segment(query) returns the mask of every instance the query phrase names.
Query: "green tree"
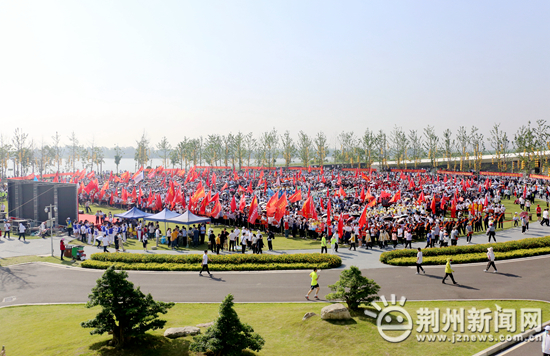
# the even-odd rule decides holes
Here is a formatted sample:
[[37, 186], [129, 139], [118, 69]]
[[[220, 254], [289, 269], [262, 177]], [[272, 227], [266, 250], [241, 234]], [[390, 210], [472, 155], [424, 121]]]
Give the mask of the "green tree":
[[443, 133], [443, 140], [441, 150], [447, 163], [447, 169], [450, 169], [452, 155], [453, 153], [453, 148], [455, 145], [455, 141], [452, 137], [452, 132], [450, 129], [446, 129]]
[[456, 140], [457, 150], [459, 152], [460, 156], [460, 171], [463, 171], [465, 165], [464, 163], [468, 156], [469, 138], [466, 128], [464, 126], [460, 126], [457, 132]]
[[425, 136], [424, 145], [425, 151], [426, 151], [430, 160], [432, 167], [436, 168], [437, 162], [437, 157], [439, 149], [438, 150], [439, 144], [439, 137], [436, 135], [434, 127], [428, 125], [424, 130], [424, 138]]
[[63, 150], [60, 145], [61, 143], [61, 138], [58, 132], [56, 130], [56, 134], [52, 137], [53, 142], [52, 146], [55, 152], [55, 162], [57, 166], [57, 172], [59, 172], [61, 164], [62, 164], [63, 156]]
[[133, 283], [127, 280], [128, 276], [126, 271], [117, 272], [112, 265], [105, 272], [99, 280], [89, 296], [89, 302], [85, 305], [88, 309], [99, 305], [102, 309], [95, 318], [81, 323], [83, 328], [95, 328], [89, 333], [92, 335], [113, 332], [113, 346], [123, 348], [131, 338], [143, 334], [149, 330], [162, 329], [167, 321], [158, 319], [159, 313], [166, 314], [167, 310], [172, 307], [175, 303], [156, 302], [150, 294], [145, 295], [138, 286], [135, 290]]
[[162, 158], [164, 167], [167, 167], [169, 158], [170, 158], [170, 154], [172, 147], [168, 140], [164, 135], [161, 140], [157, 145], [156, 147], [157, 149], [157, 153], [160, 158]]
[[297, 148], [298, 156], [301, 160], [304, 167], [309, 167], [310, 161], [312, 157], [312, 140], [307, 134], [302, 131], [300, 131], [298, 135]]
[[326, 299], [331, 300], [343, 300], [347, 303], [349, 310], [357, 311], [361, 303], [368, 304], [378, 299], [377, 293], [379, 292], [380, 286], [372, 280], [362, 276], [361, 272], [356, 266], [352, 266], [348, 269], [341, 272], [339, 281], [334, 284], [329, 286], [332, 292], [326, 296]]
[[243, 350], [248, 349], [255, 351], [260, 351], [265, 343], [264, 339], [258, 334], [254, 332], [253, 328], [245, 323], [241, 323], [237, 314], [233, 308], [233, 295], [228, 294], [220, 306], [219, 315], [213, 326], [209, 327], [203, 335], [195, 336], [190, 346], [190, 350], [197, 352], [203, 352], [210, 351], [216, 356], [234, 356], [241, 355]]
[[414, 167], [416, 168], [417, 166], [421, 161], [423, 154], [422, 141], [422, 137], [418, 134], [416, 130], [411, 130], [410, 129], [408, 138], [409, 137], [411, 156], [414, 162]]
[[315, 138], [313, 140], [315, 147], [315, 158], [318, 165], [321, 166], [325, 163], [329, 150], [328, 144], [328, 140], [323, 132], [319, 132]]
[[136, 141], [137, 145], [136, 152], [135, 150], [134, 160], [135, 160], [138, 167], [141, 167], [146, 166], [147, 162], [149, 159], [149, 141], [146, 136], [144, 132], [139, 141]]
[[296, 154], [296, 148], [288, 130], [281, 136], [281, 146], [282, 155], [285, 161], [285, 166], [288, 167], [295, 156]]
[[374, 132], [367, 128], [364, 135], [361, 138], [361, 144], [365, 160], [366, 165], [369, 169], [377, 156], [376, 147], [376, 136]]
[[119, 165], [123, 157], [122, 153], [123, 153], [119, 146], [117, 144], [115, 147], [115, 152], [114, 161], [116, 166], [117, 172], [116, 172], [118, 175], [119, 171]]

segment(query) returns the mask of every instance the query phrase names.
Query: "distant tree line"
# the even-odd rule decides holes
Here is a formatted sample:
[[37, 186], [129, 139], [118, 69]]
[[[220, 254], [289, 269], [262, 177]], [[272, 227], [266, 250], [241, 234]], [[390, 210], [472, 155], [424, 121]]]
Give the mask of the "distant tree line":
[[[429, 159], [429, 166], [457, 170], [480, 170], [483, 154], [492, 153], [495, 157], [495, 163], [500, 171], [527, 170], [536, 167], [547, 168], [547, 158], [544, 153], [550, 149], [550, 127], [545, 120], [537, 120], [534, 125], [530, 121], [519, 127], [511, 139], [499, 124], [494, 124], [491, 130], [484, 134], [475, 125], [469, 128], [461, 126], [454, 132], [447, 128], [440, 137], [432, 125], [422, 129], [405, 131], [402, 127], [395, 126], [389, 132], [366, 129], [362, 135], [354, 131], [343, 131], [338, 134], [335, 146], [330, 149], [327, 137], [322, 131], [312, 136], [300, 130], [295, 137], [288, 131], [280, 133], [275, 129], [258, 134], [240, 132], [223, 135], [214, 134], [192, 138], [184, 136], [178, 143], [171, 142], [165, 137], [153, 144], [144, 132], [136, 142], [135, 147], [120, 147], [116, 145], [111, 148], [97, 146], [93, 141], [84, 146], [74, 132], [64, 139], [56, 132], [48, 142], [37, 142], [29, 138], [28, 134], [17, 128], [11, 136], [0, 134], [0, 176], [6, 176], [9, 161], [13, 162], [14, 176], [22, 176], [32, 172], [36, 174], [59, 171], [72, 171], [83, 168], [101, 171], [106, 158], [114, 158], [117, 168], [123, 158], [133, 158], [137, 167], [147, 167], [153, 158], [160, 158], [164, 167], [183, 168], [195, 165], [228, 166], [239, 170], [242, 166], [255, 166], [274, 167], [278, 158], [284, 160], [284, 166], [298, 164], [306, 167], [329, 163], [349, 165], [353, 167], [369, 167], [374, 164], [383, 169], [388, 167], [388, 162], [393, 161], [396, 168], [417, 168], [423, 159]], [[514, 166], [509, 157], [510, 153], [516, 153], [518, 166]]]

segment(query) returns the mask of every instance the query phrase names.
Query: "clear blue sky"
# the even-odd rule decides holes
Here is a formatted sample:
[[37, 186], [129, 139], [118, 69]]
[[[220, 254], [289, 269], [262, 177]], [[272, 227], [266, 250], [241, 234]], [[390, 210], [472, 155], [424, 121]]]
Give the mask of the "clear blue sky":
[[154, 144], [165, 134], [173, 145], [185, 135], [189, 137], [252, 131], [257, 135], [274, 127], [281, 133], [288, 129], [294, 135], [300, 130], [313, 134], [323, 130], [333, 142], [336, 134], [344, 130], [362, 134], [366, 128], [389, 132], [395, 124], [407, 130], [433, 125], [440, 132], [447, 128], [476, 125], [487, 135], [492, 125], [498, 121], [512, 135], [520, 124], [539, 119], [550, 119], [550, 1], [271, 1], [18, 1], [0, 1], [0, 115], [3, 135], [9, 135], [19, 126], [36, 140], [48, 142], [57, 129], [65, 139], [74, 130], [85, 145], [93, 140], [100, 145], [132, 145], [144, 130]]

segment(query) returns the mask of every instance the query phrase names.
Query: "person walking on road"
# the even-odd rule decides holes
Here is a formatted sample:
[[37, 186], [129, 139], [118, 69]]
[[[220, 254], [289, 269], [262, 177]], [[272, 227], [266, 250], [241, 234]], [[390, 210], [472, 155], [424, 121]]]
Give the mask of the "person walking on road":
[[327, 248], [327, 243], [325, 235], [323, 234], [321, 238], [321, 252], [322, 254], [324, 250], [325, 253], [328, 253]]
[[420, 269], [425, 275], [425, 271], [422, 266], [423, 258], [422, 252], [420, 247], [419, 246], [417, 254], [416, 267], [417, 271], [416, 273], [417, 275], [420, 274]]
[[211, 276], [211, 274], [209, 270], [208, 264], [210, 261], [209, 257], [208, 256], [208, 250], [204, 250], [204, 253], [202, 259], [202, 266], [199, 276], [202, 276], [202, 272], [205, 271], [207, 271], [209, 276]]
[[18, 240], [20, 240], [22, 236], [24, 242], [26, 241], [25, 236], [26, 227], [25, 226], [23, 223], [19, 223], [19, 236]]
[[484, 271], [484, 272], [488, 272], [491, 266], [494, 268], [494, 273], [496, 273], [498, 272], [494, 262], [495, 261], [495, 257], [492, 246], [491, 248], [490, 246], [488, 249], [487, 247], [487, 253], [488, 263], [486, 268]]
[[487, 231], [488, 240], [489, 244], [491, 242], [491, 238], [493, 238], [494, 242], [496, 242], [496, 234], [495, 227], [492, 221], [491, 223], [490, 221]]
[[308, 301], [309, 300], [309, 296], [314, 289], [316, 290], [315, 295], [315, 299], [319, 299], [318, 294], [320, 287], [318, 283], [319, 276], [317, 270], [316, 266], [310, 274], [311, 280], [311, 285], [310, 289], [306, 295], [305, 297]]
[[545, 208], [542, 214], [541, 226], [545, 226], [543, 225], [546, 224], [546, 226], [550, 226], [550, 222], [549, 217], [550, 219], [548, 208]]
[[352, 232], [350, 239], [349, 238], [350, 244], [349, 250], [354, 249], [355, 252], [356, 250], [356, 235], [353, 233]]
[[452, 270], [451, 265], [452, 259], [448, 258], [447, 261], [445, 268], [445, 276], [442, 281], [443, 284], [445, 284], [445, 279], [446, 281], [447, 277], [450, 277], [454, 285], [459, 284], [454, 280], [453, 273], [454, 271]]
[[10, 230], [11, 232], [11, 225], [9, 221], [10, 220], [6, 220], [6, 222], [4, 224], [4, 238], [9, 239], [11, 239]]
[[332, 252], [333, 254], [338, 252], [338, 235], [339, 234], [335, 233], [332, 235], [331, 242], [331, 246]]

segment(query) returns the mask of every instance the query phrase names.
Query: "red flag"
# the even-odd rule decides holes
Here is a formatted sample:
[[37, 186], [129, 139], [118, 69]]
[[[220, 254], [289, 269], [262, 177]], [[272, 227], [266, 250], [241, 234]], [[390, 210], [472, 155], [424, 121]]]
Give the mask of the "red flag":
[[301, 191], [302, 190], [298, 190], [288, 198], [288, 202], [289, 200], [292, 204], [293, 203], [297, 201], [302, 200]]
[[399, 199], [400, 201], [401, 197], [400, 190], [398, 190], [394, 195], [389, 202], [390, 203], [396, 203]]
[[365, 190], [364, 192], [364, 187], [361, 188], [360, 198], [363, 203], [366, 197]]
[[340, 185], [339, 194], [341, 197], [347, 197], [347, 195], [341, 186]]
[[228, 188], [228, 186], [227, 181], [221, 189], [221, 191], [223, 191]]
[[343, 214], [341, 213], [339, 217], [338, 224], [338, 231], [340, 239], [343, 237]]
[[230, 206], [231, 207], [231, 211], [234, 212], [235, 212], [236, 208], [237, 208], [236, 204], [236, 200], [234, 195], [232, 198], [232, 200]]
[[367, 206], [365, 206], [358, 222], [359, 228], [361, 228], [366, 224], [367, 218], [366, 220], [367, 212]]
[[266, 205], [266, 212], [268, 217], [273, 217], [277, 209], [278, 198], [277, 194], [274, 194], [269, 200]]
[[446, 197], [443, 195], [441, 199], [440, 205], [440, 209], [442, 210], [445, 209], [446, 201]]
[[256, 220], [258, 217], [258, 204], [256, 196], [254, 196], [252, 201], [249, 207], [249, 217], [248, 222], [254, 224]]
[[211, 215], [213, 218], [217, 218], [221, 212], [222, 208], [221, 203], [218, 201], [217, 201], [214, 206], [211, 212]]
[[420, 204], [424, 202], [425, 200], [424, 194], [423, 191], [422, 191], [417, 201], [417, 204]]
[[327, 217], [326, 224], [329, 225], [331, 224], [331, 199], [329, 199], [327, 205]]
[[276, 212], [275, 217], [276, 221], [281, 221], [281, 220], [284, 215], [286, 211], [286, 207], [288, 206], [288, 200], [287, 202], [286, 192], [284, 192], [282, 196], [278, 199]]
[[244, 193], [243, 195], [242, 193], [241, 198], [239, 204], [239, 211], [243, 212], [246, 205], [246, 201]]
[[430, 206], [432, 213], [435, 213], [436, 212], [436, 208], [435, 195], [432, 198], [431, 204]]

